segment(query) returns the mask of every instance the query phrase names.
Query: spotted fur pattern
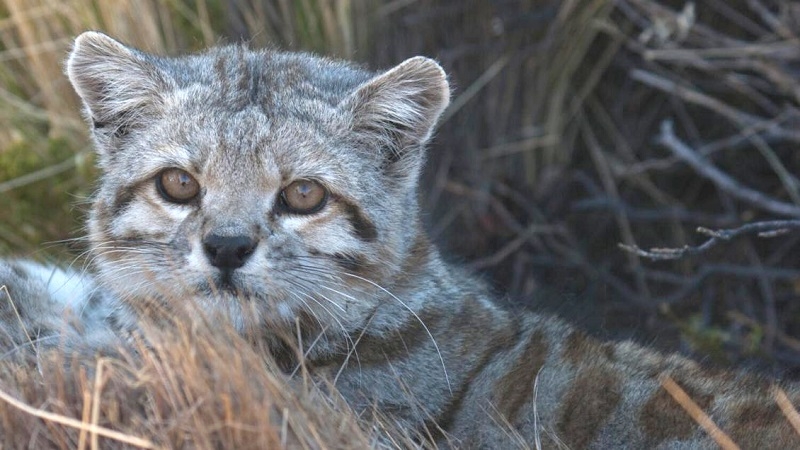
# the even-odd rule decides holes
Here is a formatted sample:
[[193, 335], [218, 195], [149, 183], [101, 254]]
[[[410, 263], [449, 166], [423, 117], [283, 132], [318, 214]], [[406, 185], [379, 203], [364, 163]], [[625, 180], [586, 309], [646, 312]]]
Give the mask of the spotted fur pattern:
[[[98, 291], [78, 289], [74, 298], [56, 300], [51, 291], [24, 280], [39, 269], [6, 262], [0, 272], [26, 316], [52, 317], [65, 308], [96, 311], [97, 320], [84, 319], [84, 329], [113, 330], [120, 323], [134, 323], [133, 307], [151, 300], [170, 310], [190, 305], [205, 314], [224, 314], [242, 332], [265, 338], [287, 371], [299, 364], [295, 348], [302, 350], [304, 366], [321, 379], [331, 380], [350, 404], [367, 417], [374, 412], [445, 447], [494, 448], [540, 445], [545, 448], [715, 448], [707, 433], [660, 387], [659, 378], [669, 374], [736, 442], [747, 448], [787, 448], [800, 446], [800, 441], [772, 399], [772, 384], [747, 374], [709, 371], [679, 356], [665, 356], [629, 343], [600, 343], [556, 319], [500, 306], [477, 278], [443, 261], [420, 225], [416, 187], [426, 144], [451, 95], [444, 71], [431, 59], [414, 57], [385, 72], [373, 73], [357, 66], [303, 54], [250, 50], [242, 46], [217, 47], [204, 53], [176, 58], [154, 56], [128, 47], [100, 33], [88, 32], [77, 38], [66, 68], [70, 80], [83, 101], [103, 174], [93, 204], [88, 226], [92, 257]], [[256, 244], [242, 266], [230, 271], [213, 266], [204, 252], [204, 237], [210, 234], [250, 237]], [[297, 179], [314, 179], [329, 192], [325, 206], [312, 214], [293, 214], [280, 207], [282, 189]], [[176, 167], [191, 175], [201, 186], [198, 196], [185, 204], [166, 201], [155, 182], [162, 170]], [[792, 400], [800, 399], [800, 390], [794, 385], [784, 387]], [[4, 328], [12, 329], [10, 315], [3, 311]]]

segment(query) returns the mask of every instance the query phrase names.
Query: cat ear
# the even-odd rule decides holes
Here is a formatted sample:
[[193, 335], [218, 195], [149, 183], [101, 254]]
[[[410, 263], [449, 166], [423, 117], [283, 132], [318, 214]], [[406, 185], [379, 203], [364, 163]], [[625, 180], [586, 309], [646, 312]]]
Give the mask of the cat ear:
[[351, 130], [368, 143], [376, 144], [382, 148], [389, 163], [407, 161], [417, 167], [400, 167], [410, 175], [415, 175], [424, 157], [421, 149], [433, 133], [437, 120], [449, 103], [450, 91], [445, 72], [435, 61], [424, 57], [413, 57], [384, 73], [376, 76], [359, 86], [356, 91], [343, 101], [342, 106], [352, 117]]
[[95, 129], [107, 128], [117, 133], [122, 132], [138, 120], [157, 111], [162, 101], [160, 93], [167, 89], [168, 84], [162, 73], [148, 58], [146, 54], [126, 46], [106, 35], [98, 32], [85, 32], [77, 37], [66, 64], [66, 72], [74, 88], [83, 101]]

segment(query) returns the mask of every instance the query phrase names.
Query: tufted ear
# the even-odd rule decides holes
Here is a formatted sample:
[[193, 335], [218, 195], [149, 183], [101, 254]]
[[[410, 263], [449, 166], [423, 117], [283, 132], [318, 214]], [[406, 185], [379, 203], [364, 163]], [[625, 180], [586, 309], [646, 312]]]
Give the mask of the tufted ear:
[[107, 129], [120, 134], [147, 116], [158, 111], [162, 101], [160, 94], [168, 88], [169, 84], [163, 74], [154, 64], [152, 58], [148, 55], [126, 46], [104, 34], [90, 31], [84, 33], [77, 37], [66, 64], [66, 72], [74, 88], [83, 101], [89, 117], [97, 131]]
[[340, 106], [351, 118], [351, 130], [365, 142], [382, 150], [387, 163], [394, 165], [399, 162], [405, 163], [396, 168], [398, 174], [415, 176], [424, 158], [422, 148], [432, 134], [438, 118], [449, 103], [450, 91], [445, 72], [435, 61], [424, 57], [413, 57], [384, 73], [378, 75], [364, 83], [345, 99]]

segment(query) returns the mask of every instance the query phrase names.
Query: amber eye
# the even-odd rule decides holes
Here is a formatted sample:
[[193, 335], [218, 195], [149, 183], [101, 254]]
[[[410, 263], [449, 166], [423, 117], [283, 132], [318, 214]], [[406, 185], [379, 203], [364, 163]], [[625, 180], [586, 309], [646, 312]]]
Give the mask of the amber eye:
[[280, 196], [283, 204], [289, 212], [297, 214], [311, 214], [320, 210], [325, 204], [328, 198], [328, 191], [317, 181], [306, 179], [301, 179], [293, 182], [283, 189]]
[[196, 179], [187, 172], [183, 170], [175, 168], [163, 170], [156, 178], [156, 186], [161, 196], [167, 201], [180, 204], [187, 203], [196, 198], [200, 190], [200, 186]]

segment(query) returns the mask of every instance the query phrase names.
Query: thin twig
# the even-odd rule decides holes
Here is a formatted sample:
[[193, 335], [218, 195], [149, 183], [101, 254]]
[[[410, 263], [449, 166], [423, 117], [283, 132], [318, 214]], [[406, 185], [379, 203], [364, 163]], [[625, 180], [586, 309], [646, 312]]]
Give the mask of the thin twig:
[[713, 224], [718, 227], [731, 226], [739, 222], [734, 215], [716, 215], [698, 211], [688, 210], [681, 206], [671, 206], [660, 208], [642, 208], [632, 207], [623, 201], [619, 201], [603, 196], [595, 196], [577, 200], [569, 205], [569, 210], [573, 212], [588, 212], [608, 210], [615, 211], [620, 210], [624, 212], [632, 222], [662, 222], [670, 220], [680, 222]]
[[800, 142], [800, 133], [794, 130], [778, 126], [773, 119], [769, 119], [739, 110], [718, 99], [660, 75], [640, 69], [635, 69], [630, 72], [631, 78], [651, 87], [678, 97], [689, 103], [704, 107], [728, 119], [739, 127], [756, 127], [763, 128], [765, 137], [785, 139], [794, 142]]
[[[605, 191], [613, 201], [621, 201], [616, 182], [613, 175], [609, 162], [601, 148], [600, 144], [590, 127], [583, 122], [581, 129], [591, 157]], [[649, 289], [641, 272], [641, 262], [637, 254], [633, 252], [627, 255], [628, 263], [632, 269], [636, 286], [638, 293], [648, 299], [651, 297]], [[621, 210], [617, 210], [614, 215], [622, 238], [626, 245], [632, 246], [636, 247], [636, 242], [631, 223], [625, 212]]]
[[722, 116], [727, 118], [735, 123], [760, 123], [765, 121], [765, 119], [740, 111], [721, 101], [696, 90], [665, 77], [651, 72], [639, 69], [635, 69], [630, 72], [631, 78], [648, 86], [668, 93], [676, 96], [690, 103], [699, 105], [713, 111]]
[[[83, 394], [83, 404], [81, 420], [82, 423], [89, 423], [90, 416], [91, 395], [88, 389], [84, 389]], [[79, 450], [86, 450], [87, 429], [81, 429], [79, 433], [78, 447], [76, 448]]]
[[696, 232], [710, 237], [705, 242], [697, 246], [686, 246], [679, 248], [653, 248], [649, 250], [644, 250], [636, 246], [619, 243], [618, 247], [625, 251], [653, 260], [676, 260], [688, 255], [696, 255], [706, 252], [720, 243], [745, 234], [757, 233], [759, 237], [773, 237], [781, 235], [793, 230], [800, 230], [800, 220], [776, 220], [750, 223], [737, 228], [721, 230], [713, 230], [702, 227], [697, 227]]
[[746, 3], [749, 8], [758, 15], [760, 19], [774, 30], [781, 37], [788, 40], [796, 40], [797, 38], [790, 28], [786, 23], [776, 16], [767, 8], [758, 1], [752, 0], [748, 0]]
[[[97, 367], [95, 373], [95, 377], [93, 389], [91, 409], [90, 419], [91, 419], [90, 425], [94, 428], [99, 427], [101, 393], [104, 382], [104, 374], [103, 372], [105, 359], [101, 358], [97, 361]], [[98, 432], [90, 431], [91, 444], [91, 448], [95, 449], [99, 448]]]

